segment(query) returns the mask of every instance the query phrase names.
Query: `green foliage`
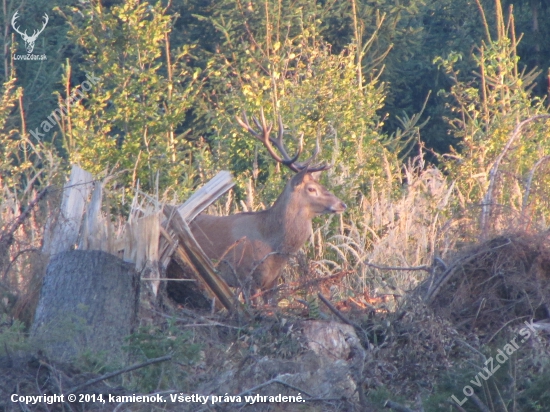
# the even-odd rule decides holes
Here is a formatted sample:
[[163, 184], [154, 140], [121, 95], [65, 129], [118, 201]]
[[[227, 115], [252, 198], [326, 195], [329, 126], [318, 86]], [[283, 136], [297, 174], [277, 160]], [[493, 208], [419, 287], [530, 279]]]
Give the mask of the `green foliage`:
[[78, 355], [73, 361], [76, 368], [81, 371], [97, 374], [102, 374], [116, 370], [122, 366], [124, 362], [117, 362], [109, 361], [106, 353], [102, 351], [98, 352], [94, 352], [89, 350], [83, 350]]
[[[21, 121], [24, 116], [26, 130], [34, 130], [57, 106], [54, 92], [59, 90], [59, 81], [62, 71], [61, 64], [72, 51], [67, 35], [68, 26], [63, 18], [52, 10], [56, 7], [63, 7], [75, 1], [73, 0], [35, 0], [31, 2], [22, 2], [14, 0], [5, 0], [0, 11], [1, 20], [4, 24], [4, 35], [1, 40], [3, 50], [7, 52], [3, 64], [3, 70], [0, 70], [0, 83], [5, 83], [16, 77], [16, 88], [20, 88], [25, 92], [21, 94], [21, 106], [18, 111], [8, 112], [12, 124], [22, 128]], [[46, 54], [47, 59], [39, 61], [13, 60], [8, 57], [14, 54], [26, 54], [24, 43], [20, 35], [14, 32], [11, 27], [11, 20], [16, 10], [19, 16], [17, 22], [21, 30], [31, 34], [42, 27], [44, 13], [48, 15], [49, 19], [47, 25], [36, 41], [33, 54]], [[42, 143], [55, 143], [58, 150], [61, 146], [61, 141], [56, 139], [56, 133], [53, 131], [43, 136], [39, 142], [34, 137], [29, 136], [33, 146]]]
[[[550, 399], [550, 375], [547, 368], [548, 364], [545, 360], [542, 364], [535, 362], [542, 372], [534, 375], [528, 372], [530, 368], [534, 367], [532, 355], [529, 349], [521, 348], [502, 364], [493, 357], [507, 342], [503, 342], [499, 345], [483, 348], [485, 357], [476, 357], [472, 359], [460, 358], [455, 367], [450, 370], [440, 378], [438, 385], [424, 403], [425, 412], [436, 412], [449, 405], [449, 401], [453, 395], [460, 401], [466, 398], [466, 402], [461, 406], [467, 411], [480, 411], [479, 407], [469, 397], [465, 397], [463, 390], [466, 385], [470, 385], [484, 404], [492, 411], [499, 410], [498, 405], [505, 405], [509, 411], [531, 411], [546, 410], [540, 407], [547, 404]], [[490, 357], [494, 360], [485, 363]], [[482, 387], [476, 386], [477, 381]]]
[[395, 402], [402, 403], [404, 399], [396, 394], [391, 392], [387, 387], [381, 386], [369, 391], [367, 398], [369, 402], [381, 409], [384, 408], [385, 403], [389, 398]]
[[0, 151], [2, 155], [0, 159], [0, 185], [3, 189], [0, 195], [0, 203], [7, 202], [26, 203], [34, 196], [33, 189], [37, 186], [51, 184], [56, 178], [57, 173], [62, 166], [62, 162], [52, 144], [40, 141], [34, 142], [27, 132], [27, 126], [23, 110], [18, 122], [13, 119], [12, 114], [16, 108], [21, 109], [23, 102], [23, 91], [22, 87], [16, 88], [17, 80], [14, 76], [3, 85], [1, 93], [0, 110]]
[[[533, 96], [531, 92], [534, 80], [538, 73], [534, 70], [525, 74], [518, 69], [517, 45], [511, 23], [505, 26], [501, 15], [498, 37], [483, 44], [474, 55], [477, 66], [475, 81], [464, 77], [455, 67], [462, 56], [453, 52], [445, 59], [435, 59], [454, 81], [449, 95], [455, 102], [451, 109], [455, 116], [449, 121], [452, 131], [458, 142], [445, 166], [457, 184], [459, 204], [461, 208], [490, 199], [490, 204], [498, 204], [508, 209], [525, 215], [529, 211], [533, 219], [538, 220], [548, 208], [548, 177], [538, 172], [532, 188], [528, 175], [535, 172], [540, 160], [550, 154], [550, 142], [544, 136], [548, 134], [548, 120], [532, 121], [514, 135], [518, 123], [536, 116], [549, 114], [542, 99]], [[537, 194], [529, 198], [529, 192]]]
[[533, 376], [533, 379], [527, 376], [523, 382], [525, 389], [519, 396], [518, 403], [523, 409], [521, 410], [532, 411], [544, 411], [546, 407], [550, 404], [550, 372], [546, 366], [546, 370], [542, 374]]
[[[313, 152], [318, 140], [323, 150], [317, 161], [324, 160], [334, 164], [336, 168], [327, 174], [335, 191], [346, 200], [355, 199], [358, 191], [365, 190], [373, 181], [380, 184], [380, 176], [387, 172], [378, 160], [384, 157], [393, 173], [397, 170], [396, 154], [399, 150], [399, 142], [391, 139], [380, 132], [382, 122], [378, 114], [384, 105], [385, 85], [375, 77], [364, 78], [361, 72], [362, 53], [350, 42], [336, 54], [321, 34], [323, 12], [315, 4], [307, 2], [281, 5], [276, 2], [240, 7], [240, 3], [227, 0], [207, 19], [221, 35], [221, 45], [211, 57], [207, 69], [209, 93], [204, 95], [201, 115], [209, 119], [210, 143], [219, 165], [234, 170], [241, 185], [251, 177], [266, 203], [273, 201], [282, 186], [282, 176], [274, 173], [274, 162], [265, 155], [265, 150], [236, 123], [235, 116], [244, 110], [250, 116], [258, 116], [263, 106], [268, 121], [276, 123], [277, 115], [281, 115], [288, 135], [285, 141], [292, 151], [296, 149], [296, 137], [304, 135], [304, 158]], [[268, 175], [259, 173], [257, 169], [270, 171]]]
[[[17, 351], [28, 349], [29, 347], [25, 330], [26, 328], [23, 322], [11, 319], [8, 315], [2, 314], [0, 317], [0, 356], [4, 356], [9, 355]], [[8, 353], [5, 353], [7, 349]]]
[[[96, 1], [89, 5], [74, 7], [64, 12], [71, 28], [69, 33], [85, 60], [73, 74], [71, 65], [66, 64], [63, 82], [75, 88], [83, 88], [77, 84], [85, 80], [85, 74], [92, 74], [101, 80], [88, 91], [83, 90], [85, 101], [73, 106], [63, 120], [63, 136], [71, 161], [80, 163], [84, 168], [96, 174], [108, 167], [127, 171], [123, 181], [134, 185], [139, 178], [145, 189], [155, 187], [156, 173], [160, 172], [160, 187], [185, 183], [178, 190], [183, 192], [192, 186], [195, 162], [201, 159], [200, 145], [186, 138], [190, 131], [183, 128], [186, 115], [200, 86], [197, 80], [199, 71], [191, 72], [185, 62], [191, 51], [189, 45], [177, 50], [170, 50], [169, 38], [174, 18], [168, 15], [160, 2], [152, 3], [129, 0], [108, 9]], [[69, 96], [68, 87], [63, 99]]]
[[144, 391], [152, 391], [160, 388], [177, 386], [181, 390], [185, 390], [181, 386], [188, 376], [188, 369], [198, 358], [200, 345], [191, 342], [191, 333], [182, 331], [174, 321], [169, 320], [165, 328], [161, 330], [153, 327], [142, 327], [135, 333], [128, 337], [126, 349], [132, 359], [139, 361], [146, 361], [150, 359], [171, 354], [173, 359], [167, 363], [163, 363], [149, 366], [136, 371], [133, 378], [134, 384]]

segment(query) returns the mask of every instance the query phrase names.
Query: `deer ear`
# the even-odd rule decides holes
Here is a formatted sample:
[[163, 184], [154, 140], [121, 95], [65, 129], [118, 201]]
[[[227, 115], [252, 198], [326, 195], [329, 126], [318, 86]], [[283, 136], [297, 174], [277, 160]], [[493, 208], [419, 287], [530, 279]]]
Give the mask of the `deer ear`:
[[322, 171], [318, 171], [314, 172], [310, 173], [310, 174], [315, 181], [318, 181], [321, 175]]
[[293, 177], [292, 176], [291, 183], [293, 188], [298, 186], [302, 184], [304, 181], [308, 181], [311, 177], [311, 175], [307, 173], [307, 168], [305, 168], [299, 172]]

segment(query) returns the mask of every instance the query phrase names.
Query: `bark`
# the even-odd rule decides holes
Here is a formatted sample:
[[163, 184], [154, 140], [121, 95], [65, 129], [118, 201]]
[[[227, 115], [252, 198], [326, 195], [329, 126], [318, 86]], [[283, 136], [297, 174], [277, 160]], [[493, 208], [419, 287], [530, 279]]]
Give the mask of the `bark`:
[[122, 348], [125, 337], [132, 333], [137, 324], [140, 284], [139, 277], [133, 266], [106, 252], [73, 250], [54, 255], [51, 259], [46, 272], [31, 331], [31, 335], [50, 357], [57, 360], [68, 360], [76, 358], [86, 352], [99, 354], [104, 362], [122, 362], [126, 360]]

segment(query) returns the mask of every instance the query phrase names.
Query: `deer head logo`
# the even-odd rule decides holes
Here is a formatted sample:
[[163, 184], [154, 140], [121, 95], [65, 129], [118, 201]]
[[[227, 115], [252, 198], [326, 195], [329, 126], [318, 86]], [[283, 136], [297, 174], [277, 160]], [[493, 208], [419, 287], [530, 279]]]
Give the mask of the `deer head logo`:
[[16, 27], [16, 21], [18, 17], [18, 11], [13, 16], [11, 23], [13, 28], [17, 33], [21, 35], [23, 40], [24, 40], [26, 49], [28, 54], [32, 54], [35, 44], [35, 42], [41, 32], [43, 31], [47, 24], [49, 19], [47, 14], [45, 13], [43, 17], [44, 20], [42, 28], [39, 30], [34, 30], [32, 36], [27, 35], [26, 30], [24, 32], [20, 32], [19, 27]]

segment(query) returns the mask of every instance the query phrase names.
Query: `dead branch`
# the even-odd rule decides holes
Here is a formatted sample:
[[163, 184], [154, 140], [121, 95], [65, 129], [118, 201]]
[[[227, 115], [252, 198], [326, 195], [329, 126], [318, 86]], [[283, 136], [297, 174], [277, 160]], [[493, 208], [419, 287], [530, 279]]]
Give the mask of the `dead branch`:
[[[24, 253], [35, 252], [33, 253], [39, 252], [39, 249], [33, 248], [29, 248], [21, 250], [10, 260], [2, 276], [0, 279], [6, 279], [7, 275], [11, 269], [13, 265], [21, 255], [26, 254]], [[9, 288], [5, 287], [0, 283], [0, 287], [1, 286], [5, 288], [7, 289]]]
[[165, 356], [152, 359], [148, 361], [139, 364], [135, 364], [131, 366], [121, 369], [117, 371], [105, 374], [97, 378], [90, 380], [67, 391], [67, 393], [77, 393], [83, 389], [104, 380], [112, 378], [116, 376], [154, 364], [170, 360], [172, 359], [172, 355], [165, 355]]
[[508, 238], [507, 242], [489, 249], [484, 249], [479, 252], [472, 255], [462, 257], [452, 264], [440, 277], [437, 282], [433, 282], [432, 287], [425, 293], [424, 299], [427, 303], [431, 303], [435, 298], [440, 289], [451, 279], [454, 274], [455, 270], [460, 267], [467, 263], [472, 261], [484, 253], [488, 253], [500, 248], [508, 245], [512, 243]]
[[444, 403], [450, 404], [449, 405], [453, 406], [460, 412], [465, 412], [467, 411], [455, 402], [453, 401], [448, 400]]
[[332, 304], [329, 300], [320, 293], [318, 293], [318, 297], [340, 320], [346, 324], [356, 328], [357, 326], [348, 319], [335, 307]]
[[283, 381], [278, 378], [275, 378], [268, 381], [249, 389], [244, 391], [237, 395], [237, 396], [241, 396], [241, 397], [248, 393], [250, 393], [257, 390], [275, 383], [277, 383], [304, 394], [311, 398], [313, 396], [312, 395], [305, 391], [297, 387], [287, 383]]
[[29, 217], [32, 210], [51, 188], [51, 186], [48, 186], [40, 191], [32, 201], [28, 205], [24, 212], [19, 215], [9, 227], [9, 228], [2, 232], [0, 236], [0, 246], [3, 243], [8, 243], [11, 238], [20, 225]]
[[[211, 326], [217, 326], [235, 329], [236, 329], [240, 330], [244, 328], [231, 325], [224, 324], [219, 322], [210, 320], [203, 317], [199, 317], [205, 322], [209, 322], [207, 323], [200, 324], [196, 323], [192, 324], [187, 323], [183, 323], [182, 326], [185, 327], [190, 327]], [[163, 313], [156, 311], [153, 312], [157, 313], [166, 318], [173, 319], [177, 321], [184, 322], [188, 321], [186, 319], [174, 316], [167, 315]]]
[[409, 408], [392, 401], [388, 400], [387, 400], [384, 405], [385, 408], [391, 409], [395, 410], [399, 412], [414, 412], [413, 410]]
[[362, 263], [370, 267], [373, 267], [380, 270], [390, 270], [411, 271], [421, 271], [421, 270], [425, 271], [430, 272], [431, 268], [431, 266], [423, 265], [410, 267], [390, 266], [383, 266], [368, 262], [360, 261], [360, 263]]
[[236, 311], [233, 303], [234, 297], [226, 282], [217, 274], [211, 262], [195, 239], [189, 227], [176, 208], [171, 206], [165, 205], [163, 210], [171, 228], [175, 233], [180, 243], [176, 250], [177, 255], [182, 258], [183, 261], [188, 262], [191, 266], [226, 309], [232, 312]]
[[[318, 293], [318, 297], [341, 321], [353, 327], [359, 338], [363, 341], [367, 348], [367, 350], [371, 348], [367, 333], [361, 326], [356, 323], [351, 322], [348, 318], [343, 315], [338, 309], [333, 306], [329, 300], [320, 293]], [[358, 378], [358, 385], [362, 380], [362, 375], [360, 380]]]
[[475, 393], [474, 393], [470, 396], [473, 402], [478, 408], [481, 412], [491, 412], [489, 408], [483, 403]]
[[507, 153], [513, 143], [519, 136], [523, 126], [533, 121], [540, 119], [546, 119], [550, 118], [550, 115], [546, 114], [540, 114], [528, 118], [517, 124], [510, 137], [500, 154], [496, 158], [489, 172], [489, 185], [482, 202], [482, 210], [480, 222], [482, 233], [482, 237], [486, 237], [486, 232], [489, 216], [491, 212], [491, 208], [493, 201], [493, 195], [496, 179], [501, 161]]

